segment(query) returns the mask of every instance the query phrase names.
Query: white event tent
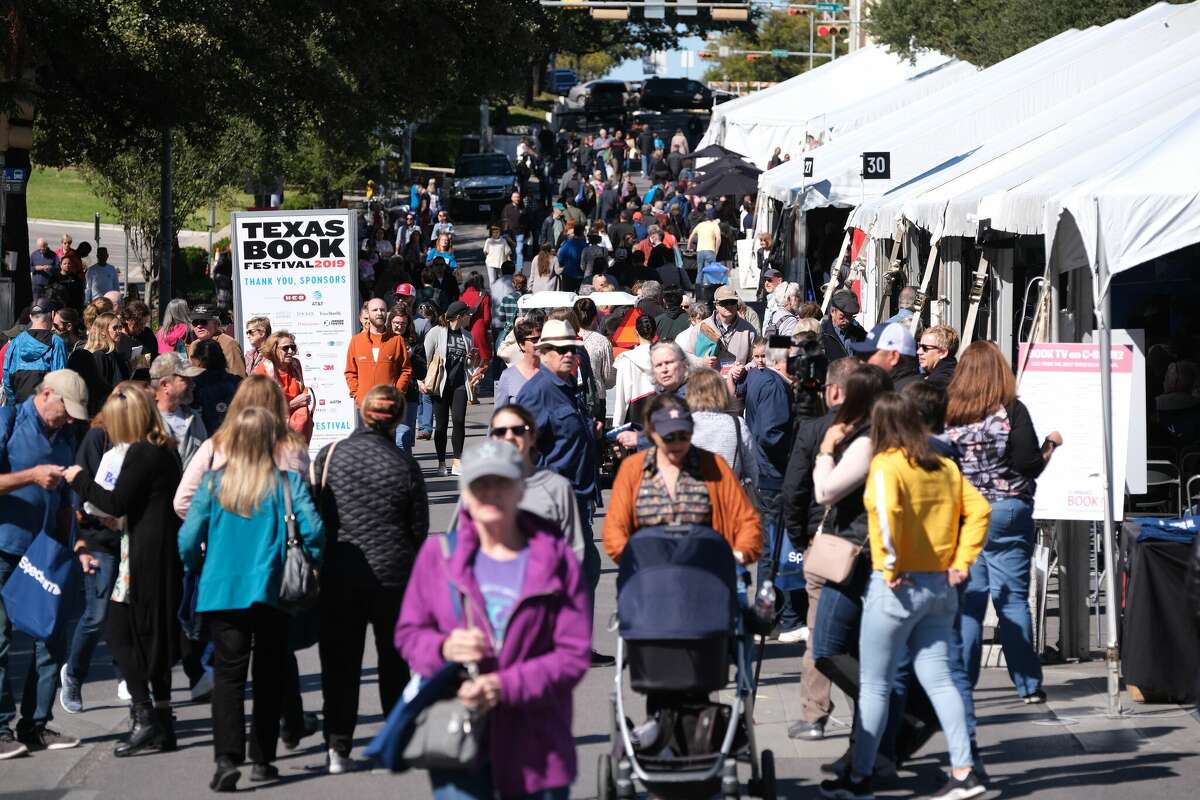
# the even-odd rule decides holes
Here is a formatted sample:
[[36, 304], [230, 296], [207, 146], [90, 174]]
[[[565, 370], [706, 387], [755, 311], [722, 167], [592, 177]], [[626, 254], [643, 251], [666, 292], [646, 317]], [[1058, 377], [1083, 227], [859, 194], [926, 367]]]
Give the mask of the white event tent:
[[[1068, 31], [845, 135], [806, 154], [813, 158], [814, 175], [805, 179], [802, 163], [789, 163], [763, 174], [759, 189], [771, 198], [808, 209], [829, 206], [861, 206], [928, 174], [944, 170], [970, 157], [991, 139], [1019, 126], [1164, 50], [1200, 29], [1200, 7], [1158, 4], [1131, 18], [1084, 31]], [[865, 181], [860, 177], [862, 152], [886, 151], [891, 154], [891, 179]]]
[[912, 61], [887, 52], [883, 47], [871, 45], [763, 90], [716, 106], [700, 147], [716, 143], [740, 153], [764, 169], [776, 146], [796, 159], [810, 134], [822, 140], [838, 136], [973, 74], [977, 70], [969, 64], [932, 52], [921, 53]]

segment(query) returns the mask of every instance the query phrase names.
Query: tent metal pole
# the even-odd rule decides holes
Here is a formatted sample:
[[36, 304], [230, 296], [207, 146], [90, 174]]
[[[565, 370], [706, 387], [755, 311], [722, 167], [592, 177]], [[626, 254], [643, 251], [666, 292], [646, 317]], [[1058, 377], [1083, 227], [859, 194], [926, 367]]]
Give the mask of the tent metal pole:
[[1105, 615], [1106, 629], [1105, 656], [1108, 694], [1107, 715], [1111, 718], [1121, 716], [1121, 705], [1119, 676], [1120, 656], [1118, 636], [1117, 610], [1118, 602], [1114, 559], [1115, 540], [1114, 523], [1116, 491], [1113, 461], [1111, 327], [1110, 315], [1111, 307], [1108, 267], [1100, 242], [1099, 210], [1097, 205], [1096, 292], [1096, 307], [1100, 364], [1102, 419], [1104, 514], [1103, 518]]

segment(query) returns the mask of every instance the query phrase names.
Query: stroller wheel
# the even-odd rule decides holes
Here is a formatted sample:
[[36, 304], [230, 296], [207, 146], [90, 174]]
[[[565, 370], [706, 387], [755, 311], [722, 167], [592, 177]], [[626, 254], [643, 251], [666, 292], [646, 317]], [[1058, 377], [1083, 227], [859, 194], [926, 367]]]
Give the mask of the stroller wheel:
[[616, 785], [612, 758], [610, 754], [601, 754], [598, 763], [598, 790], [597, 794], [598, 800], [616, 800]]
[[761, 754], [761, 775], [757, 791], [751, 792], [765, 800], [776, 800], [776, 778], [773, 751], [769, 749], [764, 749]]

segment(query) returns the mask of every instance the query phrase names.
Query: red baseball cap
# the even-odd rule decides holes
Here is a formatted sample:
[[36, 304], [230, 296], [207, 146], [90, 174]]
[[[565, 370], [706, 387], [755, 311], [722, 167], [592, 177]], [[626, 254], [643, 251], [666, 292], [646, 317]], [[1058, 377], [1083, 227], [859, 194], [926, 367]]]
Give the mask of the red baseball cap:
[[402, 283], [396, 288], [396, 293], [403, 296], [410, 297], [415, 296], [415, 290], [413, 285], [409, 283]]

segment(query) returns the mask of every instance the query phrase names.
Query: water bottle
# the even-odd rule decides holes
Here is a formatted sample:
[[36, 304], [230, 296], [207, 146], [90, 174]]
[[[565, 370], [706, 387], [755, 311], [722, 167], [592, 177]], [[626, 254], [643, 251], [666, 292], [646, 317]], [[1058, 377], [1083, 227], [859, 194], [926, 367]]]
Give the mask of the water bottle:
[[756, 594], [754, 606], [754, 612], [759, 622], [768, 627], [773, 623], [775, 614], [775, 588], [772, 580], [766, 579], [762, 583]]

